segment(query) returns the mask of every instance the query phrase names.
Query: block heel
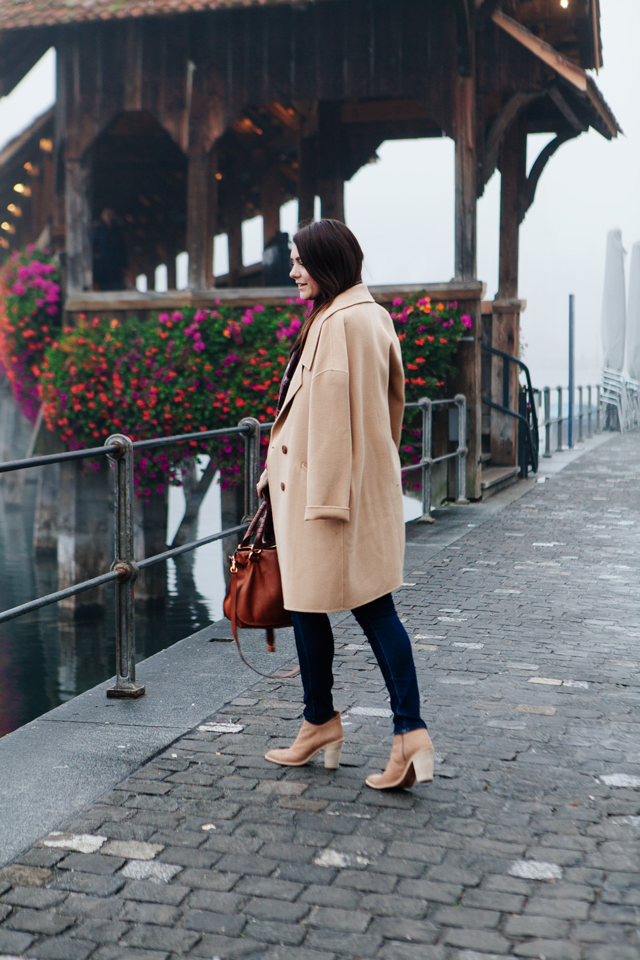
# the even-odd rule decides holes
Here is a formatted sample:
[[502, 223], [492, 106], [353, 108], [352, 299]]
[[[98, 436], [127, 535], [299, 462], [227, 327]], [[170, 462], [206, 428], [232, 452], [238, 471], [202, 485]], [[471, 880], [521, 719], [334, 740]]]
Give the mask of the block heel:
[[432, 781], [434, 774], [434, 756], [433, 751], [427, 748], [420, 751], [413, 756], [412, 761], [416, 779], [419, 783]]
[[328, 744], [324, 749], [324, 767], [327, 769], [336, 769], [339, 767], [341, 752], [343, 747], [344, 739]]

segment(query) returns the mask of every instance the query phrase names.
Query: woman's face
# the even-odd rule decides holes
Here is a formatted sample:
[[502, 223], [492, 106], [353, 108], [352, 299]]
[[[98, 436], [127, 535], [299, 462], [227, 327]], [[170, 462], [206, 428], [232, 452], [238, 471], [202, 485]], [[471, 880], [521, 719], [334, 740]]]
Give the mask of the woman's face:
[[301, 260], [296, 245], [293, 243], [291, 254], [292, 268], [289, 275], [295, 282], [298, 288], [300, 298], [304, 300], [313, 300], [320, 294], [320, 288], [316, 281], [311, 277]]

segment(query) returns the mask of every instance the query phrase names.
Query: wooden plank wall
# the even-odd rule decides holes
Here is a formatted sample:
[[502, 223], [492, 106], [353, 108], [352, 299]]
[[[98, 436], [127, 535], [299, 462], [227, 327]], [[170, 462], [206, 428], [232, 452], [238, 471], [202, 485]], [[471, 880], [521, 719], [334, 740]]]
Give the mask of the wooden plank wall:
[[452, 102], [456, 69], [455, 17], [447, 0], [338, 0], [298, 9], [286, 6], [186, 14], [176, 17], [75, 24], [60, 31], [58, 108], [59, 126], [66, 157], [79, 158], [119, 111], [141, 109], [151, 112], [185, 152], [206, 152], [245, 106], [274, 101], [315, 100], [345, 100], [361, 97], [412, 97], [421, 102], [434, 122], [449, 134], [453, 133]]

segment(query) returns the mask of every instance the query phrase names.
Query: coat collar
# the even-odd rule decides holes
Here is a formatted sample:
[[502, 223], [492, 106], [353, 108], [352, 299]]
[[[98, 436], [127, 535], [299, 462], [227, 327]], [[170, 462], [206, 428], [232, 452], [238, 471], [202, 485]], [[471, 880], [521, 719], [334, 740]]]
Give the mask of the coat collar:
[[360, 283], [340, 293], [319, 316], [315, 319], [309, 332], [301, 358], [300, 364], [310, 369], [313, 363], [322, 327], [325, 321], [336, 312], [363, 302], [375, 302], [368, 289], [364, 283]]
[[303, 351], [287, 391], [286, 399], [275, 422], [279, 422], [302, 384], [302, 368], [311, 369], [314, 359], [322, 327], [326, 319], [340, 310], [365, 302], [375, 302], [367, 287], [363, 282], [344, 291], [335, 298], [323, 313], [314, 320], [308, 334]]

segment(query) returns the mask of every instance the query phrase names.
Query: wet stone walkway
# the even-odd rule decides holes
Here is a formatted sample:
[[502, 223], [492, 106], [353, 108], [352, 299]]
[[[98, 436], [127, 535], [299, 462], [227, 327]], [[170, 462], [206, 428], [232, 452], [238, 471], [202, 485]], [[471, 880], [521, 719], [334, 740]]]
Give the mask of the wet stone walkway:
[[101, 799], [0, 872], [0, 955], [73, 960], [169, 960], [177, 957], [318, 960], [374, 957], [383, 960], [481, 960], [508, 955], [554, 960], [637, 960], [640, 956], [640, 638], [638, 587], [640, 564], [640, 437], [635, 434], [615, 438], [579, 459], [434, 555], [428, 546], [436, 528], [410, 527], [405, 585], [396, 597], [414, 644], [424, 708], [437, 751], [436, 780], [408, 791], [377, 793], [363, 786], [366, 773], [383, 768], [391, 743], [386, 695], [372, 655], [350, 616], [337, 617], [337, 702], [344, 714], [346, 742], [340, 770], [327, 772], [318, 761], [299, 769], [281, 769], [263, 760], [265, 750], [292, 740], [301, 718], [299, 679], [259, 682], [200, 727], [181, 738]]

